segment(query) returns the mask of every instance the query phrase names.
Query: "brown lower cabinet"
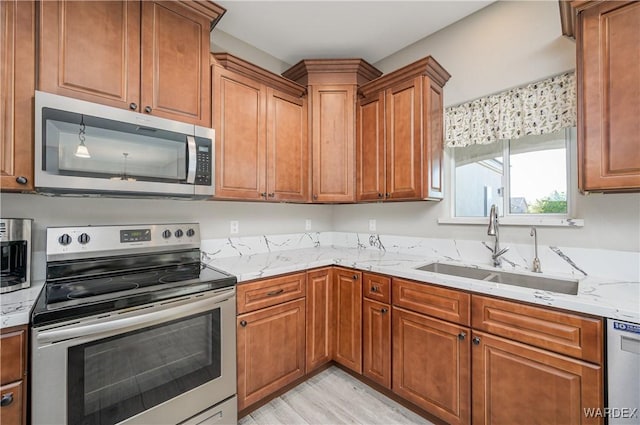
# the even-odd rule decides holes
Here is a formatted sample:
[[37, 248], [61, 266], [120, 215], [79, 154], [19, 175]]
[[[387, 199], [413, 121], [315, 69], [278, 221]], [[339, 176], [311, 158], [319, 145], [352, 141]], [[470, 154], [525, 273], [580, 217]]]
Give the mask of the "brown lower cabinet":
[[26, 424], [26, 392], [27, 382], [26, 375], [27, 353], [27, 326], [17, 326], [2, 329], [0, 337], [0, 396], [2, 400], [2, 405], [0, 408], [0, 424], [8, 424], [15, 425]]
[[468, 328], [395, 307], [393, 311], [393, 391], [397, 394], [451, 424], [468, 424], [470, 419], [470, 348]]
[[535, 424], [595, 424], [602, 423], [602, 418], [586, 417], [583, 409], [603, 407], [602, 368], [596, 365], [488, 334], [474, 331], [473, 336], [472, 361], [473, 425], [529, 423], [535, 417]]
[[238, 285], [238, 389], [239, 409], [243, 410], [269, 397], [287, 385], [333, 361], [389, 389], [398, 396], [449, 424], [601, 424], [603, 418], [587, 418], [583, 409], [604, 407], [602, 319], [524, 303], [479, 295], [435, 285], [333, 266]]
[[305, 375], [305, 301], [303, 298], [237, 316], [237, 337], [238, 409], [241, 410], [260, 400], [299, 378]]

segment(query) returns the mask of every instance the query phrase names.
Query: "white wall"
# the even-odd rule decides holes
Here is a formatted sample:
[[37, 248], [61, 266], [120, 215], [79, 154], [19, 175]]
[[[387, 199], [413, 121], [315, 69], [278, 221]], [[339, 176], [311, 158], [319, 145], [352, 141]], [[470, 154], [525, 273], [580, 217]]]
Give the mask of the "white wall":
[[221, 30], [214, 28], [210, 35], [211, 51], [217, 53], [222, 52], [229, 53], [242, 59], [255, 64], [272, 72], [278, 75], [291, 67], [291, 64], [286, 63], [271, 55]]
[[[558, 2], [554, 1], [499, 1], [456, 23], [382, 60], [374, 65], [384, 72], [391, 71], [430, 54], [453, 75], [445, 87], [445, 105], [452, 105], [537, 80], [575, 68], [575, 43], [561, 36]], [[584, 228], [541, 228], [538, 233], [541, 244], [577, 247], [640, 251], [640, 194], [593, 194], [588, 196], [578, 195], [576, 201], [576, 216], [585, 220]], [[449, 200], [442, 202], [426, 202], [335, 206], [333, 228], [337, 231], [368, 232], [368, 219], [377, 219], [377, 233], [490, 241], [486, 233], [486, 226], [475, 225], [438, 225], [437, 220], [448, 216]], [[501, 240], [516, 243], [530, 243], [528, 227], [510, 227], [502, 226]], [[450, 182], [447, 174], [445, 181], [447, 188]]]
[[386, 73], [429, 55], [433, 56], [452, 76], [445, 87], [445, 106], [453, 105], [563, 72], [575, 68], [575, 42], [561, 36], [558, 1], [498, 1], [426, 38], [421, 40], [374, 64], [377, 68]]
[[38, 251], [45, 251], [45, 228], [51, 226], [79, 226], [83, 225], [155, 223], [200, 222], [202, 239], [220, 238], [229, 237], [229, 220], [239, 220], [239, 236], [271, 234], [305, 233], [305, 219], [312, 219], [312, 231], [328, 231], [332, 229], [332, 207], [327, 205], [310, 205], [209, 201], [200, 201], [157, 199], [76, 198], [72, 197], [52, 197], [40, 195], [2, 193], [0, 197], [0, 216], [7, 218], [33, 218], [35, 226], [34, 249]]

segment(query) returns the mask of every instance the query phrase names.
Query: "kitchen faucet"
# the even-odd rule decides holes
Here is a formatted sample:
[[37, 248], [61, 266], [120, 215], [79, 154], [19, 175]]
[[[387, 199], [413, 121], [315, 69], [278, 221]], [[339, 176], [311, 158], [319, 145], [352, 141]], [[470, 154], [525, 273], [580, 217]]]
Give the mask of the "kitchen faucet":
[[490, 211], [489, 218], [489, 224], [487, 232], [488, 236], [495, 236], [495, 240], [494, 247], [492, 251], [492, 258], [494, 267], [499, 267], [501, 264], [501, 256], [510, 249], [507, 247], [501, 250], [499, 246], [499, 230], [498, 213], [498, 209], [497, 205], [493, 204]]
[[537, 231], [535, 227], [531, 228], [530, 236], [534, 237], [534, 249], [535, 253], [533, 261], [532, 270], [532, 271], [537, 273], [541, 273], [541, 266], [540, 261], [538, 257], [538, 250], [537, 235]]

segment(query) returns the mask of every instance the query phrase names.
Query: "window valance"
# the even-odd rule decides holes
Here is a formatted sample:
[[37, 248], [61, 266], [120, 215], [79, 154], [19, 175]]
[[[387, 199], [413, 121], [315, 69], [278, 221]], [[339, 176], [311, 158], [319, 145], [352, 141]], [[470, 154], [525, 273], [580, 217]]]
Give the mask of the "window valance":
[[576, 90], [575, 73], [572, 71], [523, 86], [447, 108], [445, 112], [445, 144], [450, 147], [460, 147], [476, 144], [489, 144], [505, 139], [516, 139], [528, 135], [536, 135], [554, 132], [564, 128], [576, 126]]

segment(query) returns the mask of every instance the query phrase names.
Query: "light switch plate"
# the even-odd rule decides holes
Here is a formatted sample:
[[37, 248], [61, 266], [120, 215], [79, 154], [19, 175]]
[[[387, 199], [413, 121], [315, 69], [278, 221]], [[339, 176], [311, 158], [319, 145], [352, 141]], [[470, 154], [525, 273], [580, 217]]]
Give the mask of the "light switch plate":
[[311, 230], [312, 228], [312, 220], [310, 219], [306, 219], [305, 222], [305, 230]]
[[376, 231], [376, 220], [374, 219], [369, 219], [369, 231], [374, 232]]

